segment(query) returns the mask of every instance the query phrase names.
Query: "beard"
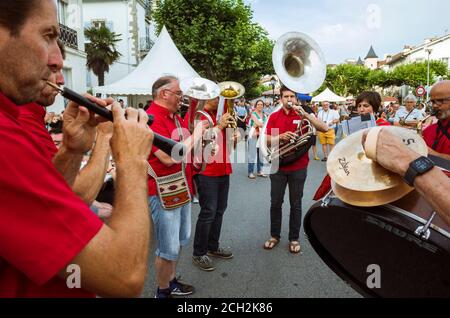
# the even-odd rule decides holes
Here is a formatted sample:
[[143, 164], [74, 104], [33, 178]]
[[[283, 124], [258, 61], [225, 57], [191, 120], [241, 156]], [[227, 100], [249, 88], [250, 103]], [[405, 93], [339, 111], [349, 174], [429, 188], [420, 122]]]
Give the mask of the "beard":
[[450, 117], [450, 110], [444, 110], [443, 112], [442, 110], [438, 116], [438, 119], [443, 121], [449, 119]]

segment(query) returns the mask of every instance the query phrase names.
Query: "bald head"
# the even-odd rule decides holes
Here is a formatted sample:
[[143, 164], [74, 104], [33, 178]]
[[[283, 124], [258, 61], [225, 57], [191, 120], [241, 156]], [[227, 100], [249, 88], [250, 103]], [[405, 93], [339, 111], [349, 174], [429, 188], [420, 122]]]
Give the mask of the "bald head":
[[[431, 99], [435, 99], [444, 98], [450, 97], [450, 80], [447, 80], [439, 82], [433, 86], [430, 93], [432, 97], [431, 98]], [[437, 97], [433, 97], [434, 94]]]
[[430, 100], [433, 101], [433, 110], [437, 112], [437, 118], [440, 120], [445, 120], [450, 118], [450, 80], [445, 80], [447, 81], [442, 81], [434, 85], [430, 92]]

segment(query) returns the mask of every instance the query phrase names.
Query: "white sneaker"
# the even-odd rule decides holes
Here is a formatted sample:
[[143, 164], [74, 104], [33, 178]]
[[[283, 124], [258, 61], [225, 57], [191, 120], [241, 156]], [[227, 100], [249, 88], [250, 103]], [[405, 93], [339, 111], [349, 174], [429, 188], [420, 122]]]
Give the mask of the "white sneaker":
[[192, 201], [193, 204], [198, 204], [199, 202], [198, 198], [195, 196], [194, 197]]
[[248, 177], [248, 178], [252, 179], [256, 179], [255, 175], [252, 173], [250, 173]]

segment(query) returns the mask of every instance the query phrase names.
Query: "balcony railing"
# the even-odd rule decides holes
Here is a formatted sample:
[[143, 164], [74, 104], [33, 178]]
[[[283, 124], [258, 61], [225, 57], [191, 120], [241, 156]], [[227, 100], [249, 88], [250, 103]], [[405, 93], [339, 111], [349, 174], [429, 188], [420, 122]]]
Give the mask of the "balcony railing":
[[70, 28], [62, 24], [60, 24], [60, 30], [61, 34], [60, 38], [65, 45], [66, 46], [74, 49], [78, 49], [78, 42], [77, 31]]

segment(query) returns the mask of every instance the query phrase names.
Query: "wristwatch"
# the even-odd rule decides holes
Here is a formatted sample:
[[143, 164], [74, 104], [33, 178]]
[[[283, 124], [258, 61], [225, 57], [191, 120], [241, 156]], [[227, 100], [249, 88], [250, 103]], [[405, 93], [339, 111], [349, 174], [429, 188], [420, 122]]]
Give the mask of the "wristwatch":
[[405, 174], [404, 179], [404, 180], [409, 186], [414, 187], [414, 181], [417, 176], [422, 175], [431, 170], [435, 165], [433, 161], [426, 157], [422, 156], [417, 159], [411, 162], [408, 169]]

